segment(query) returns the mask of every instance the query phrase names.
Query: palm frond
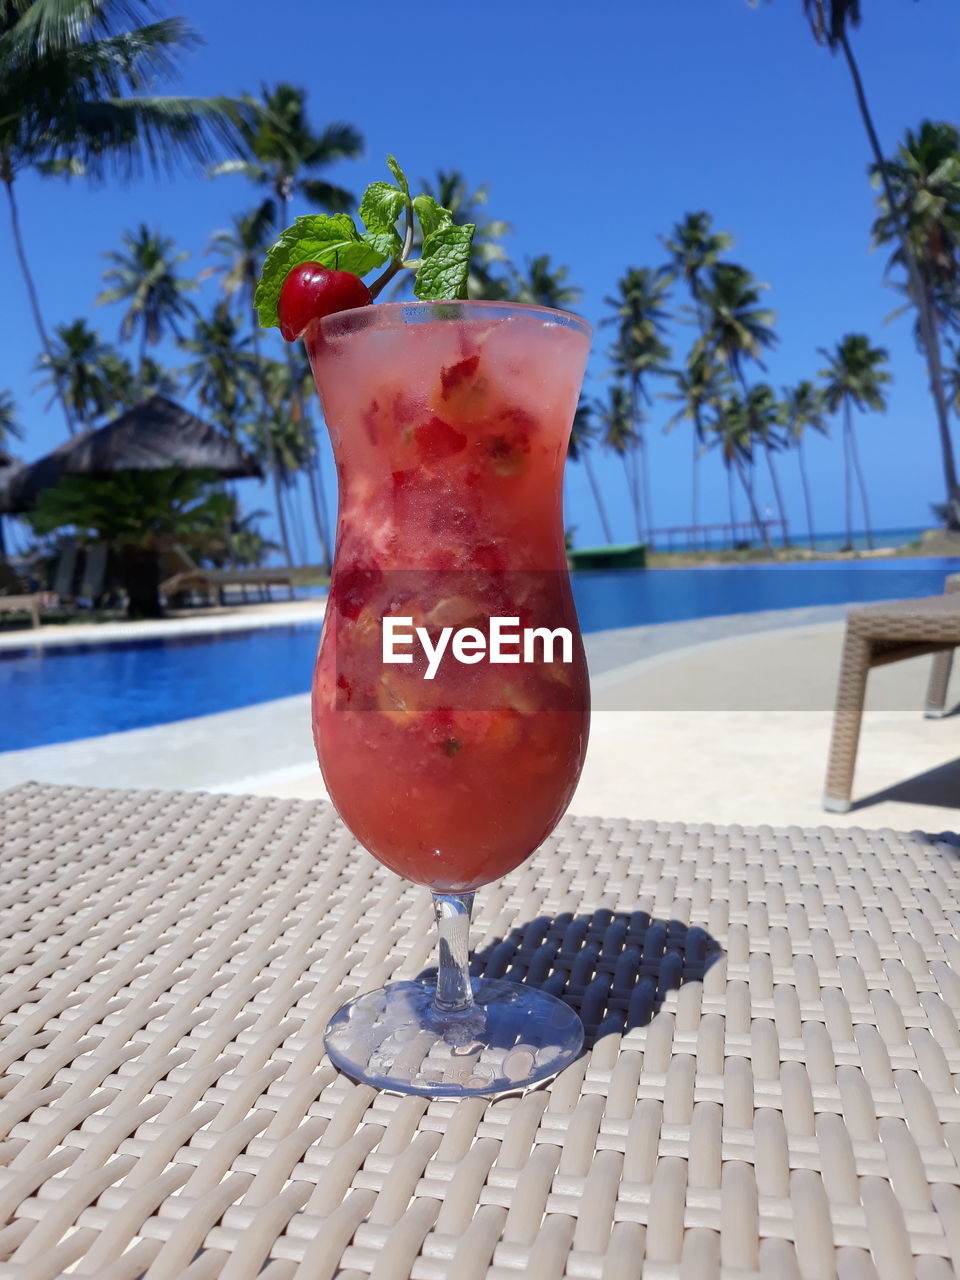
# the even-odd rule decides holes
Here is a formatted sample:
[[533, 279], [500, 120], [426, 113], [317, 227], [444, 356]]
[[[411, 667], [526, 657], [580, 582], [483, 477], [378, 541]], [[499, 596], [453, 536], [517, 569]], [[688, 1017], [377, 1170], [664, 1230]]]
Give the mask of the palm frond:
[[255, 161], [234, 158], [219, 162], [208, 169], [208, 177], [214, 177], [237, 174], [255, 182], [261, 181], [265, 174], [265, 170], [263, 165]]
[[345, 122], [333, 122], [324, 128], [315, 140], [304, 160], [309, 165], [324, 165], [340, 159], [355, 159], [362, 156], [364, 148], [364, 138], [355, 127]]
[[347, 212], [355, 206], [355, 196], [344, 188], [320, 179], [301, 179], [296, 189], [312, 204], [331, 212]]
[[170, 173], [177, 161], [186, 160], [204, 167], [220, 150], [236, 141], [237, 103], [229, 98], [163, 97], [94, 101], [81, 103], [71, 119], [63, 121], [51, 149], [54, 154], [69, 154], [78, 158], [92, 178], [101, 179], [111, 170], [123, 177], [135, 176], [145, 168], [157, 173]]
[[8, 49], [13, 56], [41, 56], [71, 48], [89, 35], [107, 35], [121, 25], [137, 26], [155, 16], [156, 8], [149, 0], [13, 0], [11, 7], [17, 14], [17, 19], [3, 35], [5, 57]]

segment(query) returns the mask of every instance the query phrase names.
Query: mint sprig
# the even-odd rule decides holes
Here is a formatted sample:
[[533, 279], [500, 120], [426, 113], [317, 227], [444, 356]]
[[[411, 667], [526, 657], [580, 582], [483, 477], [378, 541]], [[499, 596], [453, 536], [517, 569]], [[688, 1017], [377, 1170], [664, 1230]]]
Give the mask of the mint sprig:
[[[365, 230], [360, 233], [353, 219], [345, 214], [300, 216], [282, 233], [266, 257], [254, 301], [262, 327], [278, 326], [277, 304], [287, 273], [303, 262], [316, 261], [329, 268], [348, 271], [360, 277], [384, 266], [382, 274], [368, 286], [374, 297], [403, 269], [416, 271], [414, 291], [420, 300], [450, 300], [465, 297], [474, 225], [455, 225], [451, 212], [425, 193], [412, 197], [408, 180], [393, 155], [386, 160], [396, 185], [382, 181], [369, 184], [360, 202], [359, 216]], [[410, 257], [416, 221], [422, 232], [422, 257], [411, 261]]]
[[458, 226], [451, 222], [430, 233], [423, 242], [422, 257], [414, 285], [416, 296], [422, 300], [451, 299], [464, 297], [469, 265], [474, 225]]

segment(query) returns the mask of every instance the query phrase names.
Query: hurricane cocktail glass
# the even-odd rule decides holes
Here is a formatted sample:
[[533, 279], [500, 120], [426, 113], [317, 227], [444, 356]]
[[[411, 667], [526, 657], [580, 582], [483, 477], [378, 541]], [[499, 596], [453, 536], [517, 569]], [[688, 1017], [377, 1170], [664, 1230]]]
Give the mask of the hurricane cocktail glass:
[[313, 725], [318, 756], [328, 791], [342, 819], [365, 849], [395, 873], [430, 888], [440, 933], [437, 978], [396, 983], [354, 998], [335, 1014], [325, 1034], [329, 1056], [345, 1073], [381, 1087], [433, 1096], [484, 1094], [521, 1088], [555, 1074], [581, 1051], [582, 1025], [569, 1006], [531, 985], [469, 977], [468, 931], [475, 889], [512, 872], [550, 835], [571, 799], [583, 763], [589, 720], [587, 671], [567, 572], [561, 476], [589, 346], [589, 326], [573, 315], [539, 307], [463, 302], [384, 304], [338, 313], [315, 322], [305, 337], [339, 473], [339, 513], [335, 559], [313, 690]]

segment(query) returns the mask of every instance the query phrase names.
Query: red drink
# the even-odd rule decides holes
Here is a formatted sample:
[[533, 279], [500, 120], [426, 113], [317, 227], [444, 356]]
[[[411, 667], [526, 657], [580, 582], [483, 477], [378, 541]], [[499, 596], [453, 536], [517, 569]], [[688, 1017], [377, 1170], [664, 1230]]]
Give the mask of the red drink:
[[[587, 672], [567, 572], [561, 509], [563, 464], [589, 345], [589, 327], [573, 317], [544, 309], [477, 303], [383, 304], [329, 316], [307, 332], [307, 345], [334, 447], [339, 480], [339, 516], [335, 563], [314, 684], [312, 725], [326, 786], [342, 818], [365, 848], [398, 874], [442, 892], [466, 891], [496, 879], [521, 864], [553, 829], [569, 802], [582, 768], [589, 724]], [[406, 618], [436, 645], [444, 628], [473, 628], [487, 636], [491, 618], [516, 619], [510, 630], [567, 628], [573, 641], [567, 662], [557, 641], [551, 660], [536, 640], [525, 662], [522, 642], [509, 648], [517, 662], [459, 661], [449, 646], [428, 680], [429, 658], [414, 635], [403, 649], [412, 662], [384, 663], [383, 618]]]

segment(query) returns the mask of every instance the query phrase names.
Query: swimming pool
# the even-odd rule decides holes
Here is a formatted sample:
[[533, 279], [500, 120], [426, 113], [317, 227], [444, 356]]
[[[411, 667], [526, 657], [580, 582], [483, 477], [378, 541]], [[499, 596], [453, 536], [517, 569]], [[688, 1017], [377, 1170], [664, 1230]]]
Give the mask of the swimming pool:
[[[188, 637], [183, 636], [144, 641], [0, 650], [0, 751], [43, 745], [227, 710], [303, 692], [309, 688], [320, 625], [300, 624]], [[574, 591], [584, 632], [696, 618], [837, 603], [860, 602], [941, 593], [947, 573], [960, 571], [960, 559], [887, 560], [838, 565], [810, 564], [583, 573], [574, 576]]]

